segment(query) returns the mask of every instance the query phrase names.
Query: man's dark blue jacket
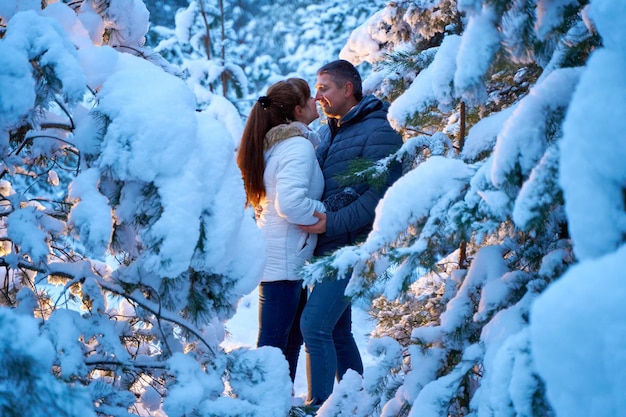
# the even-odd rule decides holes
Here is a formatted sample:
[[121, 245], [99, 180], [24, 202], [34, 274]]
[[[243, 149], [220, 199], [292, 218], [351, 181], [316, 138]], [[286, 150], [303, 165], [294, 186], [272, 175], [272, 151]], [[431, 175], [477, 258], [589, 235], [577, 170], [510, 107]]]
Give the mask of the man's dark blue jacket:
[[[341, 119], [328, 119], [328, 124], [320, 128], [321, 142], [317, 149], [317, 155], [325, 180], [325, 188], [322, 200], [341, 192], [345, 189], [346, 183], [339, 184], [336, 177], [350, 171], [350, 163], [358, 159], [366, 159], [374, 162], [387, 156], [399, 149], [402, 144], [401, 136], [390, 126], [387, 117], [389, 105], [372, 95], [367, 95]], [[372, 228], [377, 204], [391, 184], [401, 176], [401, 163], [395, 163], [391, 166], [386, 182], [381, 189], [365, 183], [348, 185], [359, 193], [357, 200], [334, 212], [327, 212], [326, 232], [319, 237], [314, 255], [319, 256], [329, 253], [343, 246], [352, 245], [356, 242], [365, 239]]]

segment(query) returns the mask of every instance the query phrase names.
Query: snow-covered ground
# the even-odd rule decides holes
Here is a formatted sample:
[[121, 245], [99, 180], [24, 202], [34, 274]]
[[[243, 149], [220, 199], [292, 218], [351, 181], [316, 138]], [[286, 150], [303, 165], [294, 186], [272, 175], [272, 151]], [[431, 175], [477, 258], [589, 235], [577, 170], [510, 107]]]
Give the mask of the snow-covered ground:
[[[258, 329], [258, 288], [251, 293], [241, 299], [238, 308], [237, 312], [233, 318], [226, 323], [227, 336], [222, 345], [227, 349], [242, 346], [255, 347]], [[353, 332], [361, 353], [364, 365], [366, 367], [374, 363], [375, 357], [368, 354], [366, 346], [369, 339], [369, 335], [374, 326], [373, 321], [363, 309], [353, 306]], [[294, 388], [296, 397], [306, 398], [307, 388], [306, 377], [304, 348], [301, 352]]]

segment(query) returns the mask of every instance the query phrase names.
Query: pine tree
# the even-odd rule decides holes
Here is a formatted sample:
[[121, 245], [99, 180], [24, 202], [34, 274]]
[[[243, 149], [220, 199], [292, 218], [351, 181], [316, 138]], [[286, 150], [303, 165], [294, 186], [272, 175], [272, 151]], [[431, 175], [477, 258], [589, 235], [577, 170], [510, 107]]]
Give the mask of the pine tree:
[[[348, 42], [341, 55], [357, 64], [367, 59], [374, 69], [364, 84], [380, 96], [392, 101], [389, 115], [393, 125], [405, 135], [405, 146], [392, 158], [403, 159], [409, 170], [387, 194], [372, 233], [362, 245], [343, 249], [306, 267], [309, 283], [321, 278], [331, 269], [355, 268], [348, 289], [355, 296], [372, 300], [372, 313], [380, 322], [374, 335], [397, 339], [380, 354], [400, 348], [404, 358], [401, 364], [383, 357], [378, 371], [366, 372], [361, 381], [342, 382], [321, 415], [442, 416], [548, 416], [554, 413], [547, 399], [545, 384], [533, 362], [528, 323], [534, 301], [575, 262], [558, 172], [564, 120], [582, 69], [590, 53], [601, 44], [599, 36], [583, 24], [583, 4], [541, 4], [546, 9], [539, 15], [536, 1], [449, 1], [430, 2], [392, 2], [369, 19]], [[382, 399], [379, 403], [362, 403], [363, 392]], [[341, 403], [362, 404], [347, 415]], [[525, 395], [513, 395], [520, 390], [506, 388], [523, 383]], [[379, 173], [388, 161], [379, 161], [371, 171]], [[371, 49], [363, 50], [364, 36], [372, 40]]]
[[[292, 76], [303, 78], [313, 85], [316, 70], [325, 63], [338, 58], [339, 52], [349, 33], [361, 23], [375, 10], [383, 5], [383, 1], [365, 3], [356, 1], [315, 4], [305, 1], [240, 1], [225, 3], [224, 12], [220, 14], [214, 3], [191, 2], [186, 10], [179, 10], [175, 27], [155, 26], [149, 33], [149, 43], [167, 60], [177, 66], [189, 83], [196, 86], [197, 94], [204, 89], [221, 94], [218, 90], [220, 74], [228, 73], [228, 91], [225, 95], [233, 102], [245, 118], [252, 104], [273, 82]], [[206, 43], [210, 37], [213, 47], [219, 43], [220, 32], [217, 27], [217, 19], [224, 23], [226, 40], [220, 43], [224, 48], [225, 68], [215, 68], [215, 57], [219, 55], [216, 49], [207, 54]], [[213, 64], [205, 63], [208, 56]], [[200, 7], [203, 3], [205, 8], [204, 13]], [[214, 14], [206, 12], [214, 9]], [[206, 17], [207, 29], [203, 16]]]
[[210, 106], [214, 95], [222, 96], [234, 103], [245, 95], [248, 89], [248, 81], [243, 71], [243, 63], [236, 53], [236, 36], [233, 29], [234, 11], [228, 2], [221, 0], [210, 1], [203, 0], [199, 1], [190, 1], [187, 7], [176, 12], [175, 27], [157, 26], [150, 31], [150, 43], [159, 54], [175, 68], [174, 72], [186, 80], [194, 89], [197, 97], [199, 109], [205, 109]]
[[[3, 282], [0, 313], [2, 366], [0, 389], [0, 415], [123, 416], [160, 412], [173, 416], [221, 414], [269, 416], [284, 413], [289, 409], [289, 377], [286, 363], [279, 352], [236, 350], [229, 355], [219, 346], [224, 337], [223, 322], [233, 315], [238, 300], [256, 286], [262, 263], [262, 239], [245, 209], [243, 186], [234, 158], [234, 138], [230, 127], [219, 121], [214, 111], [197, 112], [197, 99], [185, 82], [164, 70], [168, 65], [143, 44], [148, 25], [148, 13], [140, 0], [43, 4], [43, 10], [22, 1], [0, 17], [7, 30], [0, 34], [0, 151], [2, 156], [1, 215]], [[264, 404], [266, 392], [286, 400]], [[244, 375], [255, 374], [255, 392]]]

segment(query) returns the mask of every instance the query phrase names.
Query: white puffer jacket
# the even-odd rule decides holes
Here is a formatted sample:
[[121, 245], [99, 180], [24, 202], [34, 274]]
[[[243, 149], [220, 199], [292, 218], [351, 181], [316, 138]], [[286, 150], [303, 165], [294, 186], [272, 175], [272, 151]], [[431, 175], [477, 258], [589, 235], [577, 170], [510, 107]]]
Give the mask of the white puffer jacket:
[[317, 137], [315, 133], [302, 123], [295, 122], [274, 127], [265, 136], [265, 163], [264, 180], [266, 195], [259, 205], [261, 209], [257, 223], [264, 234], [267, 246], [266, 265], [262, 281], [298, 280], [297, 270], [312, 256], [317, 240], [317, 235], [302, 231], [297, 225], [308, 225], [316, 223], [318, 219], [312, 215], [314, 211], [325, 212], [324, 206], [319, 200], [323, 192], [324, 180], [316, 158], [314, 147]]

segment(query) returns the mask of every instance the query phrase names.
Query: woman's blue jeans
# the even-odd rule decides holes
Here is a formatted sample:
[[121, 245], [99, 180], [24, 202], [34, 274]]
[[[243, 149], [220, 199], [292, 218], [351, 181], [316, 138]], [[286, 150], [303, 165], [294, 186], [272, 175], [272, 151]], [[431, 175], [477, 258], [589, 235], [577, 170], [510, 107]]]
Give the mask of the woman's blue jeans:
[[307, 297], [307, 291], [302, 285], [302, 280], [292, 281], [284, 280], [273, 282], [260, 282], [259, 287], [259, 305], [258, 309], [259, 321], [259, 330], [257, 342], [257, 347], [266, 346], [272, 346], [281, 349], [289, 364], [289, 369], [292, 382], [294, 382], [299, 355], [303, 340], [300, 328], [300, 319]]
[[324, 281], [320, 283], [315, 283], [301, 317], [301, 328], [305, 343], [307, 366], [308, 391], [307, 404], [317, 405], [325, 401], [332, 393], [335, 377], [338, 382], [349, 368], [361, 374], [363, 373], [363, 363], [351, 329], [351, 299], [344, 294], [349, 278]]

